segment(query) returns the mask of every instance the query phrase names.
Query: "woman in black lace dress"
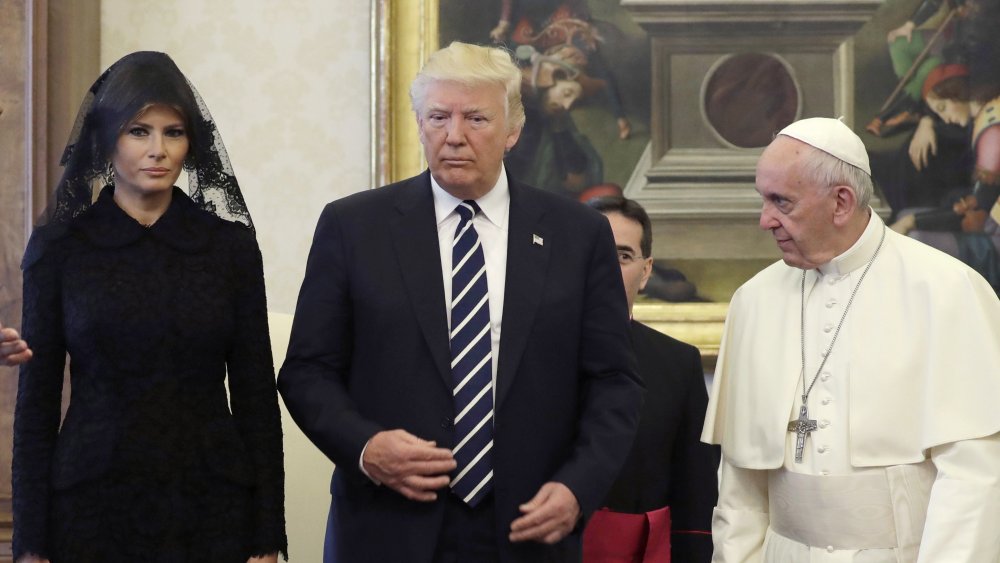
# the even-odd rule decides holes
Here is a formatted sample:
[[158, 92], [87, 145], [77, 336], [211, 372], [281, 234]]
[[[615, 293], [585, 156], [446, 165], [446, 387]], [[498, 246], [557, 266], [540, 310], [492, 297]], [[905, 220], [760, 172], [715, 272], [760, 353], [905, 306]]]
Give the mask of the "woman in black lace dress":
[[[141, 51], [124, 57], [103, 73], [87, 94], [63, 158], [64, 173], [48, 212], [34, 232], [25, 252], [23, 333], [35, 356], [21, 368], [15, 415], [13, 465], [14, 555], [16, 561], [89, 562], [272, 562], [287, 549], [283, 510], [283, 464], [280, 421], [269, 342], [261, 256], [250, 218], [215, 125], [200, 98], [168, 55]], [[66, 353], [70, 358], [71, 398], [60, 429], [60, 406]], [[187, 170], [190, 196], [173, 186], [182, 167]], [[92, 204], [93, 183], [106, 184]]]

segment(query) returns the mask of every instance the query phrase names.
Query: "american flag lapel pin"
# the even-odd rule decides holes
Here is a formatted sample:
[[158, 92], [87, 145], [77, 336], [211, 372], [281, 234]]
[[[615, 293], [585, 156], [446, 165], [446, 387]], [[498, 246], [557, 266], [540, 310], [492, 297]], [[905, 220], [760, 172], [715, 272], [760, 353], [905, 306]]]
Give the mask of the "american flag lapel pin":
[[536, 234], [532, 234], [532, 243], [539, 246], [543, 246], [544, 245], [544, 241], [542, 237]]

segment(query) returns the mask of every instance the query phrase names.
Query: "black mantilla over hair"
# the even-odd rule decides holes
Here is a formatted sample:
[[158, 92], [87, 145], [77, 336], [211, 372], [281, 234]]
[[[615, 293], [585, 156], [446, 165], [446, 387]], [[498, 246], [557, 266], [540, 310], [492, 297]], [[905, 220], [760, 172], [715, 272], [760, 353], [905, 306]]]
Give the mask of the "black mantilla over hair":
[[[195, 89], [169, 56], [160, 52], [142, 51], [124, 56], [101, 74], [88, 91], [82, 103], [60, 162], [64, 170], [45, 211], [36, 221], [35, 228], [50, 226], [42, 236], [48, 240], [60, 236], [66, 224], [91, 207], [95, 182], [109, 183], [112, 156], [119, 136], [127, 125], [152, 105], [160, 104], [176, 109], [184, 118], [190, 149], [183, 165], [188, 174], [188, 195], [198, 206], [223, 219], [239, 223], [254, 231], [253, 224], [223, 143], [208, 108]], [[39, 256], [25, 256], [23, 267], [29, 266]]]
[[613, 195], [593, 198], [585, 202], [590, 207], [602, 213], [617, 213], [640, 224], [642, 228], [642, 236], [640, 242], [640, 250], [644, 258], [650, 258], [652, 250], [652, 230], [650, 218], [644, 208], [638, 202], [621, 196]]
[[119, 136], [131, 122], [153, 105], [163, 105], [176, 110], [183, 117], [190, 147], [185, 168], [192, 169], [198, 153], [204, 151], [205, 138], [211, 139], [210, 131], [205, 131], [210, 124], [199, 118], [192, 121], [191, 116], [200, 116], [198, 105], [184, 76], [169, 57], [160, 53], [140, 52], [127, 56], [109, 70], [96, 95], [91, 110], [85, 118], [94, 134], [91, 145], [95, 150], [94, 161], [110, 161]]

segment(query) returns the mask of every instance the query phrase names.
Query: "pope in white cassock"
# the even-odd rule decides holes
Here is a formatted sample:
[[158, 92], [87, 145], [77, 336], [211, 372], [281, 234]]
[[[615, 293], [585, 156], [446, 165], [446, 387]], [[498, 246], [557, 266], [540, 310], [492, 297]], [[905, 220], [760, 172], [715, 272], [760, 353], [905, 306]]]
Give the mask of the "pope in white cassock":
[[714, 562], [815, 563], [851, 562], [994, 563], [1000, 559], [1000, 303], [985, 279], [961, 262], [888, 229], [868, 205], [872, 190], [868, 157], [862, 141], [839, 120], [812, 117], [787, 126], [765, 150], [757, 165], [756, 188], [763, 200], [760, 227], [771, 231], [784, 257], [742, 286], [734, 295], [726, 325], [702, 440], [723, 445], [720, 494], [713, 521]]

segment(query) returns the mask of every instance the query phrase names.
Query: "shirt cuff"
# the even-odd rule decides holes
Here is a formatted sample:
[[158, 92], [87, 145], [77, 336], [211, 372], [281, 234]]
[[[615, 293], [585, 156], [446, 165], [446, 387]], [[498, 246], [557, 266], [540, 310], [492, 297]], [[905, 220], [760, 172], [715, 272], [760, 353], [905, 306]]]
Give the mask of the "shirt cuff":
[[374, 478], [365, 470], [363, 462], [364, 454], [367, 448], [370, 443], [370, 439], [365, 445], [359, 457], [358, 467], [361, 472], [370, 480], [376, 485], [381, 486], [382, 484], [381, 482]]

